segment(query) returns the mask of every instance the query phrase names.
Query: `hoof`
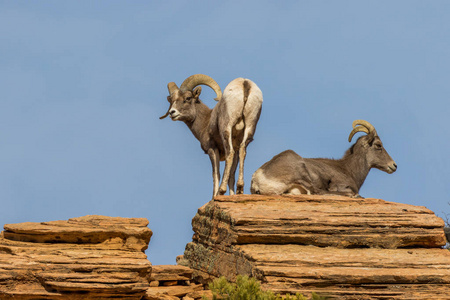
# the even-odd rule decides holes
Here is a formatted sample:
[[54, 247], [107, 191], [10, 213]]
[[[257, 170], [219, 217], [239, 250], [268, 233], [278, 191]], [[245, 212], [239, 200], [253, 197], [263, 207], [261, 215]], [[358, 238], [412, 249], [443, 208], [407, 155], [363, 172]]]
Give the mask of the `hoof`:
[[224, 195], [226, 193], [227, 189], [225, 188], [219, 188], [218, 194], [220, 195]]
[[243, 182], [241, 183], [238, 181], [236, 188], [236, 193], [239, 194], [243, 194], [244, 192], [244, 186]]

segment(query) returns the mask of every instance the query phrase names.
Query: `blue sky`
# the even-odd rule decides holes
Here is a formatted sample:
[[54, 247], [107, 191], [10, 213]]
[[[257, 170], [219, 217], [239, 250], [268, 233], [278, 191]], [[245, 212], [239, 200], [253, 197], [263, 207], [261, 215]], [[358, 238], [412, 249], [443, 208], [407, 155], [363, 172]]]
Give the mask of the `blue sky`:
[[[353, 119], [366, 119], [375, 126], [387, 150], [397, 163], [398, 171], [391, 175], [372, 169], [360, 192], [363, 196], [428, 207], [441, 217], [450, 212], [449, 164], [450, 134], [448, 119], [450, 111], [450, 1], [440, 1], [94, 1], [0, 1], [0, 205], [0, 224], [30, 221], [36, 222], [65, 219], [91, 214], [148, 218], [154, 234], [147, 253], [152, 264], [173, 264], [192, 237], [191, 220], [200, 206], [209, 201], [212, 191], [211, 163], [184, 123], [158, 119], [167, 111], [167, 83], [173, 81], [179, 84], [191, 74], [202, 73], [212, 76], [223, 89], [233, 78], [246, 77], [256, 82], [264, 94], [263, 109], [254, 140], [248, 147], [245, 175], [247, 194], [252, 173], [265, 162], [283, 150], [292, 149], [304, 157], [340, 158], [350, 145], [347, 140]], [[212, 90], [203, 87], [201, 99], [211, 107], [215, 104]]]

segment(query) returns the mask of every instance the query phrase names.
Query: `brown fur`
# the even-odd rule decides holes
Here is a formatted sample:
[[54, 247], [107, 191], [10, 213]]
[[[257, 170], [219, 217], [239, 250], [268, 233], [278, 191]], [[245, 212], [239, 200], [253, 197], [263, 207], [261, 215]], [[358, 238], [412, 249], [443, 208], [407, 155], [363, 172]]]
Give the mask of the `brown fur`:
[[[214, 184], [213, 195], [224, 194], [227, 189], [227, 183], [230, 190], [230, 194], [234, 194], [235, 176], [236, 168], [239, 163], [239, 178], [237, 184], [237, 193], [243, 193], [243, 171], [246, 148], [253, 137], [260, 114], [262, 102], [262, 93], [255, 83], [247, 79], [239, 78], [234, 80], [227, 86], [221, 99], [213, 109], [208, 108], [199, 98], [201, 91], [200, 86], [190, 90], [175, 89], [168, 98], [170, 105], [168, 112], [163, 118], [169, 115], [175, 121], [183, 121], [189, 128], [195, 137], [200, 141], [201, 147], [210, 158], [213, 169], [213, 180]], [[219, 162], [224, 160], [226, 161], [222, 182], [219, 187], [220, 175], [219, 171], [220, 167]], [[173, 83], [169, 85], [176, 87]]]

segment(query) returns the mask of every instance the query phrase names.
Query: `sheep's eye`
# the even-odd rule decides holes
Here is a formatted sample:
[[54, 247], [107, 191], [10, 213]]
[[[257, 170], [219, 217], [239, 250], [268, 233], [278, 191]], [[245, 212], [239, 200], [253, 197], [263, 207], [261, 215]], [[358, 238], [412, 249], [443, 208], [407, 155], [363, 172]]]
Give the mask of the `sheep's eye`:
[[191, 97], [186, 97], [184, 101], [186, 104], [186, 102], [190, 102], [191, 101]]
[[375, 149], [377, 150], [381, 150], [382, 149], [382, 145], [378, 144], [375, 144]]

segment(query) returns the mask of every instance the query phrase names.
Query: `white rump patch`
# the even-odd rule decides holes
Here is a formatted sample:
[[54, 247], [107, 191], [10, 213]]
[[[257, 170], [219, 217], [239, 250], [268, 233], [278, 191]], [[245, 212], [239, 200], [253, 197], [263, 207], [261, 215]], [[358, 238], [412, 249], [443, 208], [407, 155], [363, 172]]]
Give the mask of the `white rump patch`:
[[242, 119], [235, 125], [235, 129], [238, 131], [239, 131], [243, 130], [245, 125], [243, 120]]
[[268, 179], [264, 174], [265, 173], [261, 170], [263, 169], [259, 169], [253, 174], [252, 178], [251, 189], [252, 191], [257, 192], [257, 191], [261, 194], [267, 195], [272, 194], [282, 194], [287, 190], [288, 186], [285, 184], [281, 182]]
[[272, 194], [280, 195], [284, 194], [293, 195], [307, 194], [310, 195], [311, 193], [309, 190], [300, 185], [296, 184], [292, 185], [292, 184], [289, 185], [283, 182], [275, 180], [269, 179], [264, 175], [263, 169], [258, 169], [252, 176], [251, 188], [251, 192], [255, 193], [259, 192], [259, 194], [266, 195], [274, 195]]

